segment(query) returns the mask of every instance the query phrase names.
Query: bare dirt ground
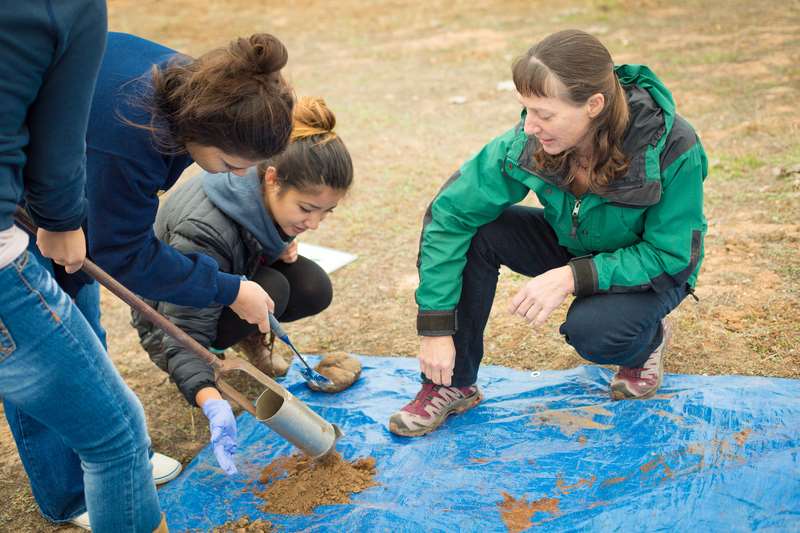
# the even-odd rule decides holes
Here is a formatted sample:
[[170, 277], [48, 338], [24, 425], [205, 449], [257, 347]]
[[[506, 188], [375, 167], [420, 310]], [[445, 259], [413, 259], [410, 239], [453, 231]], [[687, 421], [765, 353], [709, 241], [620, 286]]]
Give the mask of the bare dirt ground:
[[[323, 95], [338, 116], [340, 133], [352, 152], [357, 172], [355, 189], [320, 230], [303, 239], [359, 254], [359, 260], [333, 275], [336, 299], [322, 315], [290, 325], [293, 338], [304, 351], [414, 356], [417, 345], [415, 329], [416, 248], [422, 213], [442, 182], [471, 154], [514, 123], [520, 111], [512, 93], [498, 88], [499, 83], [510, 79], [510, 61], [547, 33], [574, 26], [594, 33], [608, 45], [617, 62], [647, 63], [673, 90], [680, 112], [698, 129], [712, 164], [706, 186], [706, 213], [709, 220], [705, 262], [697, 290], [699, 304], [688, 298], [675, 313], [679, 327], [667, 363], [668, 372], [800, 377], [800, 297], [800, 167], [800, 115], [800, 3], [733, 0], [658, 2], [653, 0], [533, 1], [341, 1], [247, 2], [240, 0], [109, 0], [110, 27], [149, 38], [194, 55], [241, 35], [268, 30], [283, 39], [291, 53], [288, 74], [299, 95]], [[187, 463], [206, 442], [208, 434], [203, 414], [188, 407], [175, 388], [140, 349], [123, 305], [105, 294], [104, 315], [113, 360], [145, 406], [154, 447]], [[506, 304], [525, 279], [503, 271], [487, 335], [486, 362], [527, 369], [563, 369], [583, 363], [556, 333], [564, 308], [537, 332], [505, 313]], [[51, 531], [54, 527], [39, 516], [6, 424], [0, 430], [0, 531]]]

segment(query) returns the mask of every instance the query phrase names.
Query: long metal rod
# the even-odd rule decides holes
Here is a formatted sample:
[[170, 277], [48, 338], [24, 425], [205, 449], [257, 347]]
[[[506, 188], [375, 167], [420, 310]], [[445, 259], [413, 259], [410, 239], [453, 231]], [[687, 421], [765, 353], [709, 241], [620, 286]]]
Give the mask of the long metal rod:
[[[330, 424], [297, 399], [283, 387], [250, 363], [238, 357], [231, 357], [221, 360], [149, 305], [87, 258], [81, 269], [186, 348], [206, 361], [214, 370], [216, 385], [223, 397], [237, 404], [256, 418], [262, 421], [284, 438], [312, 457], [323, 455], [335, 447], [335, 442], [343, 434], [336, 424]], [[271, 391], [272, 395], [265, 393], [260, 396], [256, 406], [242, 393], [223, 380], [222, 376], [235, 371], [244, 372]], [[35, 236], [37, 229], [27, 212], [18, 207], [15, 214], [15, 221], [28, 232]], [[284, 403], [294, 407], [289, 410], [300, 417], [288, 424], [284, 418], [289, 415], [278, 416], [274, 411], [275, 403], [269, 404], [271, 397], [280, 399], [278, 413], [283, 412]], [[262, 398], [267, 398], [264, 404], [271, 408], [269, 417], [260, 418], [257, 412]], [[316, 444], [325, 443], [325, 449], [317, 449]], [[330, 439], [330, 445], [325, 439], [326, 434]]]
[[[130, 306], [140, 312], [144, 317], [215, 368], [221, 368], [221, 361], [194, 339], [154, 309], [128, 289], [87, 258], [83, 263], [82, 270]], [[32, 235], [36, 235], [36, 227], [26, 211], [17, 206], [14, 219], [27, 231]]]

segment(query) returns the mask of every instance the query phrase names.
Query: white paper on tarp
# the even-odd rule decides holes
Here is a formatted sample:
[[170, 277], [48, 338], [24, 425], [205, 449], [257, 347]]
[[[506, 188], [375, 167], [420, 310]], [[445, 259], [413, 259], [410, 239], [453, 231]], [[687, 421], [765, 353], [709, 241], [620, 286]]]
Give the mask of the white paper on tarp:
[[326, 247], [302, 242], [298, 242], [298, 254], [303, 256], [315, 262], [329, 274], [338, 269], [354, 261], [357, 257], [356, 255]]

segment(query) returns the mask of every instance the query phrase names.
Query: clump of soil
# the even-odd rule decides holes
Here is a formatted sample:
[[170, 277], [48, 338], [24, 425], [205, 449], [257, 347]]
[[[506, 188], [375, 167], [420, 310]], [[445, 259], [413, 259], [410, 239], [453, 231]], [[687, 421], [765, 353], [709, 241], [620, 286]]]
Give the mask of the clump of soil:
[[260, 519], [253, 521], [252, 522], [248, 516], [245, 516], [233, 522], [229, 522], [214, 528], [211, 533], [269, 533], [275, 530], [272, 523], [266, 520]]
[[329, 386], [321, 387], [311, 382], [306, 383], [313, 390], [333, 393], [342, 391], [350, 386], [359, 378], [362, 368], [360, 361], [356, 358], [344, 352], [334, 352], [324, 357], [315, 368], [320, 374], [331, 380], [333, 384]]
[[324, 461], [315, 460], [301, 454], [276, 459], [262, 470], [259, 481], [266, 486], [263, 491], [254, 488], [253, 493], [265, 501], [264, 511], [269, 513], [299, 515], [310, 514], [318, 505], [349, 504], [351, 494], [360, 492], [377, 484], [374, 479], [376, 473], [375, 459], [371, 457], [360, 458], [352, 462], [344, 460], [339, 454], [334, 452], [326, 457]]
[[507, 528], [510, 533], [517, 533], [525, 530], [535, 525], [531, 520], [537, 512], [553, 514], [554, 515], [559, 514], [559, 499], [553, 498], [543, 498], [530, 502], [523, 499], [516, 499], [506, 492], [503, 492], [504, 501], [499, 504], [502, 519]]

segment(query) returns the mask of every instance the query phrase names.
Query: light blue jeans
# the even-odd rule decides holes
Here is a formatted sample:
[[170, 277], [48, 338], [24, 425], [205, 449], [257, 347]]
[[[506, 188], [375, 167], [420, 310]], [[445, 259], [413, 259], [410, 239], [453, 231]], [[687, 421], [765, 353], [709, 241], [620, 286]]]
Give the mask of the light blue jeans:
[[[3, 295], [0, 301], [0, 392], [6, 404], [26, 416], [16, 416], [10, 425], [31, 483], [32, 491], [44, 515], [54, 521], [64, 521], [84, 511], [84, 502], [94, 530], [101, 532], [150, 532], [160, 524], [160, 509], [149, 460], [149, 443], [141, 404], [119, 375], [87, 321], [42, 265], [25, 252], [11, 264], [0, 270], [0, 285]], [[83, 479], [83, 496], [68, 478], [58, 482], [51, 472], [61, 470], [62, 454], [73, 451], [79, 456]], [[29, 440], [29, 425], [35, 434], [42, 428], [49, 430]]]

